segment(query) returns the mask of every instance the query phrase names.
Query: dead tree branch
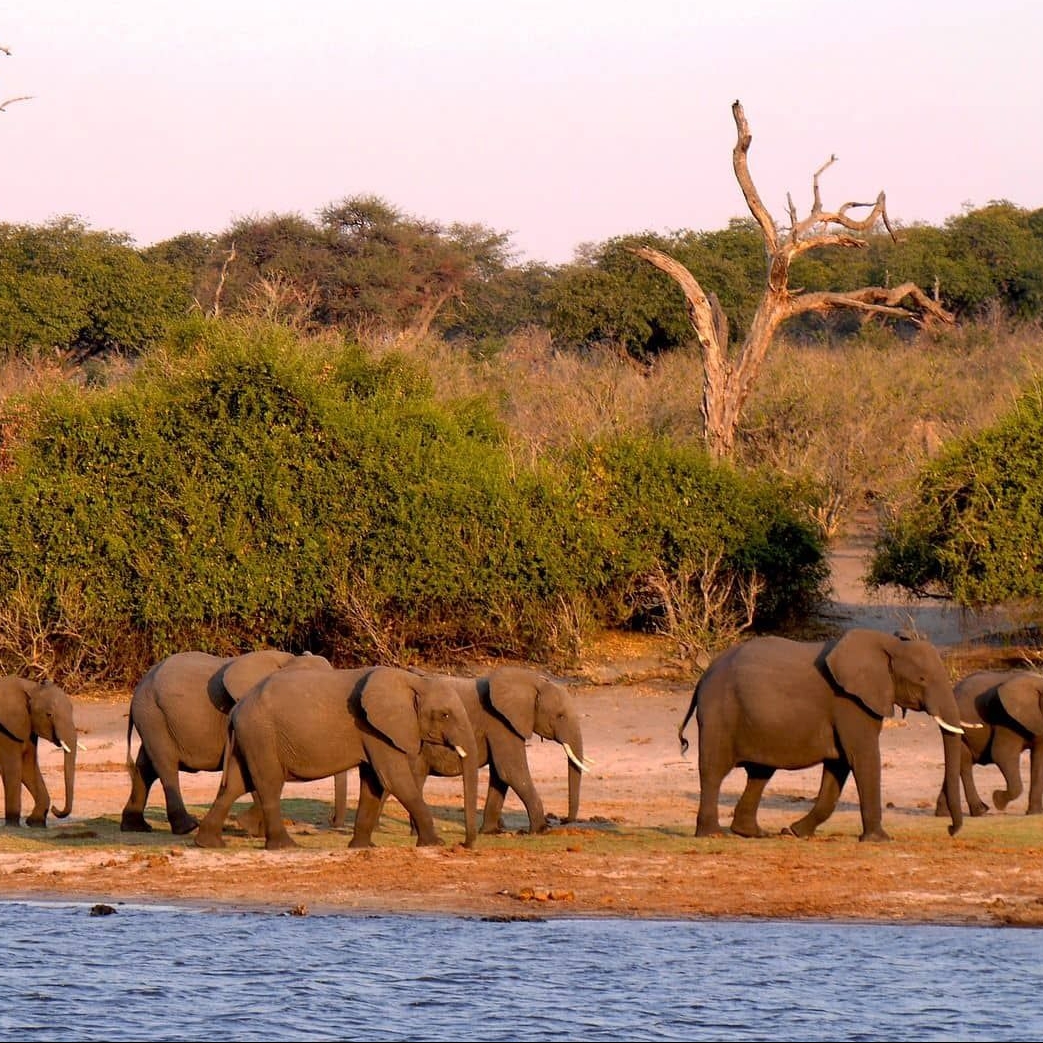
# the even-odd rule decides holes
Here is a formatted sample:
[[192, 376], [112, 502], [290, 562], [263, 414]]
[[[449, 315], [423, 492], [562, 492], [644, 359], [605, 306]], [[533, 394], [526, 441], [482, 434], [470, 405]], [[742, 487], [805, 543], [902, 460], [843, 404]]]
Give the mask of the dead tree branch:
[[[0, 112], [5, 111], [9, 105], [25, 100], [29, 100], [34, 96], [28, 95], [23, 95], [19, 96], [14, 96], [0, 102]], [[0, 52], [7, 56], [11, 56], [11, 50], [6, 46], [0, 44]]]
[[[703, 356], [703, 390], [701, 407], [706, 441], [712, 454], [720, 459], [731, 454], [742, 412], [780, 324], [796, 315], [846, 308], [869, 314], [907, 320], [921, 327], [954, 323], [954, 316], [912, 282], [891, 288], [873, 286], [847, 291], [806, 292], [789, 286], [792, 261], [808, 251], [824, 247], [863, 248], [868, 244], [863, 237], [882, 224], [893, 240], [898, 240], [887, 213], [885, 192], [880, 191], [873, 203], [847, 202], [832, 212], [823, 208], [819, 177], [838, 160], [835, 153], [812, 174], [812, 208], [806, 218], [799, 218], [791, 195], [787, 195], [789, 229], [783, 236], [760, 196], [749, 169], [748, 152], [753, 138], [739, 100], [731, 106], [738, 136], [733, 151], [733, 170], [747, 205], [764, 239], [767, 258], [766, 286], [744, 342], [734, 359], [728, 356], [727, 325], [715, 319], [712, 297], [686, 267], [662, 252], [642, 245], [630, 250], [675, 280], [685, 295], [687, 312]], [[864, 217], [854, 217], [850, 211], [869, 208]]]

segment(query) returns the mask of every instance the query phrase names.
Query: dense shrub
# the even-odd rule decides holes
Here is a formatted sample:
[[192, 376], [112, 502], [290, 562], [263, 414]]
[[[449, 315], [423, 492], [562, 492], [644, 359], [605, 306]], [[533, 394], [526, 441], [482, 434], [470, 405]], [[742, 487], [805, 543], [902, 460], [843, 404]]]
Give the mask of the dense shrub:
[[914, 500], [898, 513], [880, 537], [869, 578], [876, 585], [890, 583], [918, 592], [943, 593], [965, 606], [1043, 599], [1043, 387], [1037, 385], [1021, 397], [1011, 411], [991, 427], [955, 442], [920, 474]]
[[643, 577], [656, 568], [672, 577], [720, 552], [728, 572], [770, 578], [764, 618], [773, 618], [813, 593], [822, 571], [821, 550], [800, 523], [785, 491], [710, 464], [702, 455], [653, 440], [600, 445], [564, 460], [536, 456], [522, 465], [488, 402], [480, 398], [436, 402], [430, 378], [416, 360], [390, 354], [377, 358], [332, 340], [301, 342], [285, 329], [200, 319], [187, 324], [120, 385], [82, 389], [63, 387], [7, 399], [0, 416], [0, 598], [6, 606], [0, 654], [91, 677], [130, 682], [158, 656], [191, 646], [223, 653], [266, 644], [328, 652], [338, 661], [406, 660], [413, 654], [465, 648], [547, 655], [575, 652], [586, 626], [637, 620]]
[[755, 576], [763, 585], [757, 598], [753, 626], [771, 627], [812, 608], [821, 599], [827, 572], [823, 543], [805, 508], [812, 496], [788, 483], [713, 463], [701, 447], [677, 445], [662, 437], [623, 437], [595, 442], [572, 452], [570, 460], [581, 513], [594, 520], [599, 529], [599, 582], [614, 608], [607, 624], [629, 627], [659, 617], [668, 610], [662, 589], [653, 598], [634, 596], [655, 574], [668, 579], [676, 597], [691, 599], [693, 590], [677, 590], [676, 582], [681, 576], [706, 599], [720, 598], [719, 608], [728, 614], [740, 613], [743, 593]]

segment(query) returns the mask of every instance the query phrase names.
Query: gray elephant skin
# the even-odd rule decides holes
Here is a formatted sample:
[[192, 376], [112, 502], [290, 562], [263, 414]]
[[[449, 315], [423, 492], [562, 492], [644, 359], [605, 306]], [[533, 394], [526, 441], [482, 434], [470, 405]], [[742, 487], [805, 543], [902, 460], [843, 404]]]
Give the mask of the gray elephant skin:
[[[961, 778], [970, 814], [978, 817], [990, 809], [978, 794], [973, 777], [973, 765], [996, 764], [1004, 778], [1007, 789], [995, 789], [992, 795], [995, 808], [1002, 810], [1023, 792], [1020, 764], [1023, 751], [1030, 751], [1028, 804], [1026, 813], [1032, 815], [1043, 814], [1043, 675], [1027, 670], [977, 671], [962, 679], [955, 687], [955, 695], [965, 729], [961, 754]], [[948, 814], [949, 805], [943, 790], [938, 796], [936, 815]]]
[[[527, 810], [529, 833], [546, 832], [548, 824], [543, 802], [534, 784], [528, 762], [526, 744], [533, 735], [562, 744], [566, 757], [568, 776], [568, 812], [563, 821], [570, 822], [578, 819], [582, 773], [588, 769], [583, 760], [583, 741], [579, 715], [571, 695], [564, 686], [534, 669], [505, 665], [480, 678], [449, 677], [463, 702], [475, 734], [480, 766], [489, 765], [489, 776], [481, 832], [487, 834], [503, 831], [501, 813], [508, 791], [513, 789]], [[420, 788], [428, 775], [458, 776], [464, 768], [456, 752], [448, 747], [426, 746], [415, 767]]]
[[730, 830], [743, 837], [765, 836], [756, 819], [763, 790], [776, 770], [800, 770], [822, 763], [822, 782], [812, 810], [783, 831], [807, 838], [832, 814], [849, 773], [855, 776], [862, 819], [861, 841], [889, 841], [882, 824], [880, 735], [884, 718], [892, 715], [895, 706], [930, 713], [941, 729], [945, 761], [944, 788], [951, 810], [950, 834], [954, 836], [963, 823], [958, 799], [962, 727], [954, 691], [939, 653], [932, 643], [857, 627], [828, 642], [801, 642], [773, 636], [755, 637], [720, 654], [701, 676], [678, 732], [683, 754], [689, 747], [683, 731], [694, 713], [697, 719], [700, 790], [696, 835], [702, 837], [724, 833], [719, 821], [718, 804], [722, 780], [735, 766], [746, 768], [747, 784], [735, 807]]
[[[12, 675], [0, 678], [0, 774], [3, 780], [5, 803], [5, 820], [7, 825], [18, 826], [21, 820], [21, 792], [23, 784], [35, 802], [26, 820], [27, 826], [44, 827], [49, 809], [57, 818], [65, 818], [71, 813], [73, 804], [76, 756], [79, 746], [71, 700], [62, 688], [50, 680], [39, 682]], [[38, 741], [41, 737], [64, 750], [65, 807], [50, 807], [50, 796], [38, 764]]]
[[227, 749], [222, 780], [214, 803], [200, 824], [194, 842], [201, 847], [223, 847], [222, 826], [234, 802], [248, 790], [255, 793], [262, 812], [267, 850], [297, 846], [286, 830], [281, 811], [281, 793], [286, 780], [311, 781], [358, 767], [360, 795], [350, 847], [369, 847], [386, 793], [399, 799], [416, 825], [418, 846], [443, 844], [415, 779], [414, 766], [426, 745], [449, 745], [463, 758], [465, 844], [472, 847], [476, 838], [478, 753], [474, 733], [459, 695], [445, 678], [421, 676], [404, 669], [382, 666], [352, 670], [284, 671], [274, 674], [243, 697], [229, 713]]
[[[323, 656], [297, 655], [274, 649], [264, 649], [226, 658], [199, 651], [177, 652], [154, 665], [136, 686], [131, 702], [127, 735], [127, 760], [132, 789], [121, 816], [121, 831], [148, 832], [153, 829], [143, 816], [152, 785], [158, 778], [164, 791], [167, 818], [172, 832], [182, 836], [197, 828], [198, 820], [186, 810], [180, 787], [179, 772], [220, 772], [227, 738], [228, 712], [255, 685], [278, 670], [295, 668], [329, 670], [333, 667]], [[136, 729], [141, 743], [134, 761], [130, 755], [132, 735]], [[259, 824], [260, 816], [257, 812], [252, 826]]]

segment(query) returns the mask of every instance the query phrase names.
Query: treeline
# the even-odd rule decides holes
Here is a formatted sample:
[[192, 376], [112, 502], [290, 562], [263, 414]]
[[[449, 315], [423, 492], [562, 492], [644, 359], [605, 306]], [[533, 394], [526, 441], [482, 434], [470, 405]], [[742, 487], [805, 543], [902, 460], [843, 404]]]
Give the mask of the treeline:
[[871, 579], [970, 603], [1043, 600], [1043, 526], [1038, 475], [1043, 474], [1043, 415], [1039, 402], [1043, 216], [1000, 201], [933, 227], [904, 228], [900, 243], [872, 236], [865, 250], [821, 250], [793, 274], [809, 290], [918, 281], [961, 319], [955, 328], [928, 335], [841, 313], [790, 327], [774, 347], [748, 406], [731, 463], [713, 463], [703, 450], [699, 397], [702, 361], [675, 285], [626, 249], [641, 240], [677, 257], [719, 298], [737, 341], [762, 291], [764, 252], [759, 230], [739, 220], [720, 232], [614, 238], [561, 267], [513, 264], [506, 237], [478, 226], [440, 226], [403, 215], [376, 198], [332, 205], [313, 222], [296, 215], [241, 220], [220, 236], [187, 234], [146, 249], [68, 218], [42, 226], [0, 226], [0, 340], [8, 362], [61, 359], [0, 399], [0, 663], [11, 673], [30, 667], [71, 681], [130, 683], [164, 653], [193, 646], [227, 653], [265, 645], [321, 652], [341, 663], [489, 653], [574, 662], [590, 633], [608, 627], [667, 631], [691, 666], [742, 632], [807, 625], [826, 596], [825, 542], [854, 510], [870, 506], [884, 522]]
[[[134, 356], [160, 340], [185, 313], [262, 318], [309, 332], [330, 328], [366, 338], [420, 338], [432, 331], [482, 356], [497, 352], [510, 334], [527, 327], [545, 329], [558, 347], [579, 349], [608, 342], [645, 361], [691, 341], [691, 329], [678, 287], [626, 249], [638, 241], [659, 248], [694, 271], [725, 309], [733, 342], [741, 339], [764, 286], [764, 245], [759, 231], [750, 220], [735, 220], [724, 230], [622, 236], [584, 248], [574, 262], [558, 266], [514, 263], [507, 235], [476, 224], [444, 225], [406, 215], [378, 197], [355, 197], [327, 206], [313, 220], [294, 213], [242, 218], [221, 234], [186, 233], [143, 249], [118, 233], [92, 231], [71, 217], [40, 226], [0, 225], [0, 346], [23, 357], [51, 349], [78, 360], [110, 352]], [[793, 267], [793, 283], [811, 290], [896, 285], [909, 279], [932, 293], [963, 322], [993, 311], [1024, 322], [1043, 316], [1043, 210], [1028, 211], [1001, 200], [949, 219], [942, 227], [903, 227], [897, 244], [888, 235], [871, 235], [865, 250], [825, 249], [801, 257]], [[785, 331], [792, 337], [833, 343], [857, 333], [864, 319], [849, 311], [808, 318]]]

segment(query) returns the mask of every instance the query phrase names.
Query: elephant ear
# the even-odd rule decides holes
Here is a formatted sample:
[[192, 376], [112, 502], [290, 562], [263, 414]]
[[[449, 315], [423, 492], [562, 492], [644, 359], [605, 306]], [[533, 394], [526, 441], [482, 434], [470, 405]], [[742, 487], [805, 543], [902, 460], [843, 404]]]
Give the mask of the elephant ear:
[[489, 704], [503, 718], [518, 735], [525, 739], [530, 738], [535, 730], [539, 678], [534, 676], [522, 676], [515, 670], [507, 668], [500, 670], [494, 670], [487, 676]]
[[40, 686], [33, 682], [15, 676], [4, 678], [2, 683], [5, 689], [4, 698], [0, 700], [0, 730], [9, 735], [17, 742], [24, 743], [28, 741], [31, 733], [31, 715], [30, 696]]
[[408, 756], [417, 756], [421, 750], [420, 728], [419, 723], [422, 679], [406, 672], [388, 668], [377, 668], [366, 678], [359, 696], [359, 704], [368, 724]]
[[284, 666], [295, 658], [291, 653], [270, 649], [265, 649], [240, 655], [222, 669], [221, 682], [225, 690], [232, 700], [237, 702], [252, 688], [259, 682]]
[[846, 632], [826, 655], [825, 660], [830, 673], [839, 687], [856, 698], [870, 711], [880, 717], [891, 717], [894, 708], [895, 692], [886, 640], [904, 640], [873, 631], [862, 629], [854, 629]]
[[1043, 736], [1043, 676], [1021, 675], [1005, 682], [997, 687], [997, 696], [1005, 711], [1020, 725], [1036, 736]]

